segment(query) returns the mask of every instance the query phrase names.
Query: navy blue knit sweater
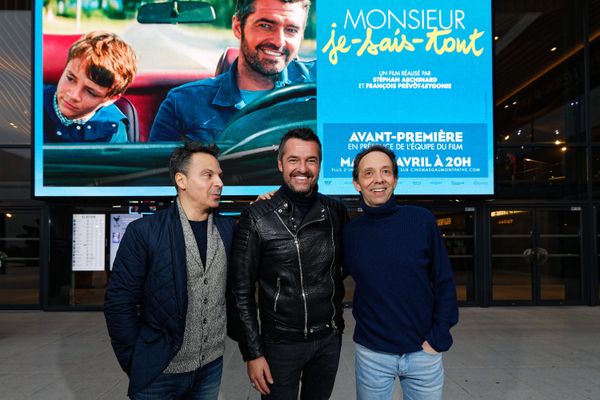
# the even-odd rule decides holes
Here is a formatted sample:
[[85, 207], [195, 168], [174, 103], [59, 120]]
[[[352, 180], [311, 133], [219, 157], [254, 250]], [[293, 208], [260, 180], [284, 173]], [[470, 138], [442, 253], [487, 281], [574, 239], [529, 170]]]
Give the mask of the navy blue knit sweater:
[[434, 216], [425, 208], [410, 206], [398, 206], [394, 196], [385, 204], [379, 207], [370, 207], [362, 203], [364, 214], [348, 223], [344, 230], [344, 253], [345, 265], [356, 283], [353, 306], [353, 313], [356, 323], [354, 341], [372, 350], [395, 354], [402, 354], [419, 351], [425, 339], [437, 351], [447, 351], [453, 342], [449, 329], [458, 322], [458, 310], [453, 275], [443, 240], [437, 227]]

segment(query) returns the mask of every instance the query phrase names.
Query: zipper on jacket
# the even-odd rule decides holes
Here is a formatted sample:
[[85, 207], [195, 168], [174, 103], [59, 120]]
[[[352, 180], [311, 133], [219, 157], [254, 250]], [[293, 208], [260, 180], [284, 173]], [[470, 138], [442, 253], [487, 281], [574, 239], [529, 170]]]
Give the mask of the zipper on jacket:
[[298, 260], [300, 276], [300, 283], [304, 306], [304, 337], [306, 338], [308, 334], [308, 327], [307, 329], [308, 321], [308, 315], [306, 294], [304, 289], [303, 274], [302, 262], [301, 258], [299, 242], [296, 234], [292, 233], [284, 222], [279, 214], [275, 213], [278, 218], [282, 224], [290, 234], [293, 237], [296, 248]]
[[328, 215], [331, 228], [331, 237], [332, 249], [333, 253], [332, 262], [330, 268], [330, 276], [332, 284], [332, 290], [331, 303], [333, 311], [332, 318], [332, 324], [333, 328], [337, 331], [338, 330], [335, 322], [336, 310], [335, 304], [336, 286], [335, 278], [334, 273], [335, 273], [336, 251], [335, 234], [333, 221], [329, 207], [327, 206]]
[[280, 293], [280, 277], [277, 277], [276, 289], [277, 287], [274, 303], [274, 312], [277, 312], [277, 304]]
[[301, 257], [299, 244], [297, 236], [294, 235], [294, 240], [296, 247], [299, 265], [300, 275], [300, 281], [301, 289], [304, 305], [304, 313], [305, 311], [304, 320], [304, 337], [306, 338], [308, 333], [307, 322], [308, 318], [307, 303], [306, 294], [304, 289], [303, 274], [303, 270]]

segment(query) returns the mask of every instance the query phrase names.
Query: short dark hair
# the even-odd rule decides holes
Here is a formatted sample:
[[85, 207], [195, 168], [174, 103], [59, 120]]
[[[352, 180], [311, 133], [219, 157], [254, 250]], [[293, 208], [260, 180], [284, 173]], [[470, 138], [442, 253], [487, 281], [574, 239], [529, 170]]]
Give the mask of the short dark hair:
[[310, 141], [314, 142], [318, 144], [319, 152], [319, 161], [323, 160], [322, 159], [322, 146], [320, 141], [318, 137], [313, 130], [307, 127], [303, 127], [299, 128], [295, 128], [288, 131], [282, 138], [279, 145], [277, 158], [280, 162], [283, 158], [283, 154], [284, 148], [288, 140], [293, 138], [302, 140], [306, 141]]
[[[253, 6], [257, 0], [237, 0], [236, 4], [236, 8], [235, 15], [240, 22], [242, 30], [249, 15], [253, 13], [255, 10]], [[306, 11], [306, 16], [308, 16], [308, 12], [311, 5], [311, 0], [280, 0], [281, 2], [286, 3], [294, 3], [301, 2], [305, 11]]]
[[219, 150], [216, 145], [206, 145], [198, 142], [188, 141], [181, 147], [175, 148], [170, 157], [169, 164], [169, 171], [171, 179], [177, 190], [179, 190], [174, 176], [179, 172], [185, 174], [187, 174], [191, 157], [196, 153], [202, 153], [211, 155], [216, 158], [217, 158]]
[[358, 181], [359, 169], [359, 165], [362, 159], [368, 154], [376, 151], [381, 152], [387, 155], [390, 159], [392, 163], [393, 174], [396, 179], [398, 176], [398, 166], [396, 160], [396, 156], [394, 152], [388, 148], [384, 146], [380, 145], [373, 145], [363, 150], [356, 155], [354, 159], [352, 176], [354, 181]]

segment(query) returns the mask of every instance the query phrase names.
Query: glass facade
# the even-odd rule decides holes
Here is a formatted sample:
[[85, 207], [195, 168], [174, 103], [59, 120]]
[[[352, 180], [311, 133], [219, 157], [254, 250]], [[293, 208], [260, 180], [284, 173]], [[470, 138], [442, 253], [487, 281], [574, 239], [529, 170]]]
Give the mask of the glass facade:
[[[152, 212], [166, 207], [168, 203], [157, 202], [150, 207], [143, 205], [130, 206], [126, 204], [98, 205], [92, 204], [88, 205], [84, 204], [77, 205], [69, 204], [53, 204], [48, 206], [50, 218], [49, 229], [48, 294], [48, 307], [52, 308], [102, 306], [104, 299], [104, 294], [110, 274], [110, 229], [110, 219], [115, 214], [124, 214], [142, 212]], [[73, 254], [77, 245], [88, 239], [84, 236], [80, 237], [78, 242], [74, 237], [73, 218], [77, 214], [89, 215], [90, 214], [101, 215], [104, 220], [104, 241], [107, 245], [103, 254], [95, 254], [104, 259], [104, 267], [91, 271], [73, 270]]]
[[582, 199], [586, 198], [586, 189], [585, 68], [585, 52], [583, 28], [585, 2], [554, 1], [553, 2], [530, 1], [519, 2], [496, 2], [495, 25], [495, 83], [496, 198], [533, 198]]
[[[494, 48], [495, 194], [486, 198], [472, 197], [399, 198], [403, 202], [421, 205], [433, 211], [445, 241], [455, 274], [458, 297], [462, 304], [476, 305], [515, 304], [600, 304], [600, 53], [600, 0], [567, 1], [499, 0], [493, 2]], [[7, 254], [0, 269], [0, 307], [34, 306], [53, 309], [77, 307], [100, 307], [110, 270], [108, 245], [105, 256], [106, 264], [103, 271], [72, 272], [73, 213], [103, 213], [108, 223], [110, 213], [128, 212], [131, 204], [125, 201], [86, 199], [41, 202], [31, 199], [31, 1], [0, 1], [0, 144], [0, 252]], [[239, 212], [248, 202], [233, 198], [234, 203], [225, 205], [228, 211]], [[344, 198], [352, 213], [358, 212], [356, 198]], [[346, 301], [352, 300], [353, 282], [348, 278]]]
[[582, 303], [582, 275], [583, 269], [582, 258], [581, 210], [577, 206], [567, 209], [550, 209], [540, 208], [518, 209], [493, 209], [490, 213], [491, 236], [492, 300], [496, 302], [544, 304], [553, 302], [558, 303]]
[[39, 212], [0, 207], [0, 305], [34, 306], [40, 304], [40, 220], [41, 216]]
[[32, 49], [31, 42], [32, 37], [31, 12], [22, 10], [0, 10], [0, 35], [2, 39], [0, 43], [0, 60], [2, 60], [2, 68], [0, 68], [0, 145], [15, 145], [30, 146], [32, 138], [31, 119], [31, 53]]
[[468, 207], [460, 209], [434, 209], [430, 210], [435, 214], [437, 224], [443, 236], [454, 273], [456, 287], [458, 300], [462, 302], [473, 302], [475, 299], [475, 211], [473, 207]]

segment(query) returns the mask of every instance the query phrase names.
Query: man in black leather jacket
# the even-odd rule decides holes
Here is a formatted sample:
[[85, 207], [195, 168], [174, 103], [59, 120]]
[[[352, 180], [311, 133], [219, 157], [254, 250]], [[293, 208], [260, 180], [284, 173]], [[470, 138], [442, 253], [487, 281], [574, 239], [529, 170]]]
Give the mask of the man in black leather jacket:
[[[284, 184], [271, 199], [254, 203], [242, 212], [234, 240], [230, 284], [234, 313], [241, 326], [239, 343], [252, 385], [267, 399], [297, 399], [300, 379], [302, 383], [301, 399], [328, 399], [332, 392], [339, 360], [343, 322], [341, 305], [344, 294], [342, 281], [341, 242], [343, 225], [346, 221], [346, 210], [342, 204], [316, 191], [321, 159], [321, 143], [312, 130], [301, 128], [291, 130], [283, 137], [279, 148], [278, 167], [282, 173]], [[255, 300], [255, 289], [258, 281], [258, 313]]]

